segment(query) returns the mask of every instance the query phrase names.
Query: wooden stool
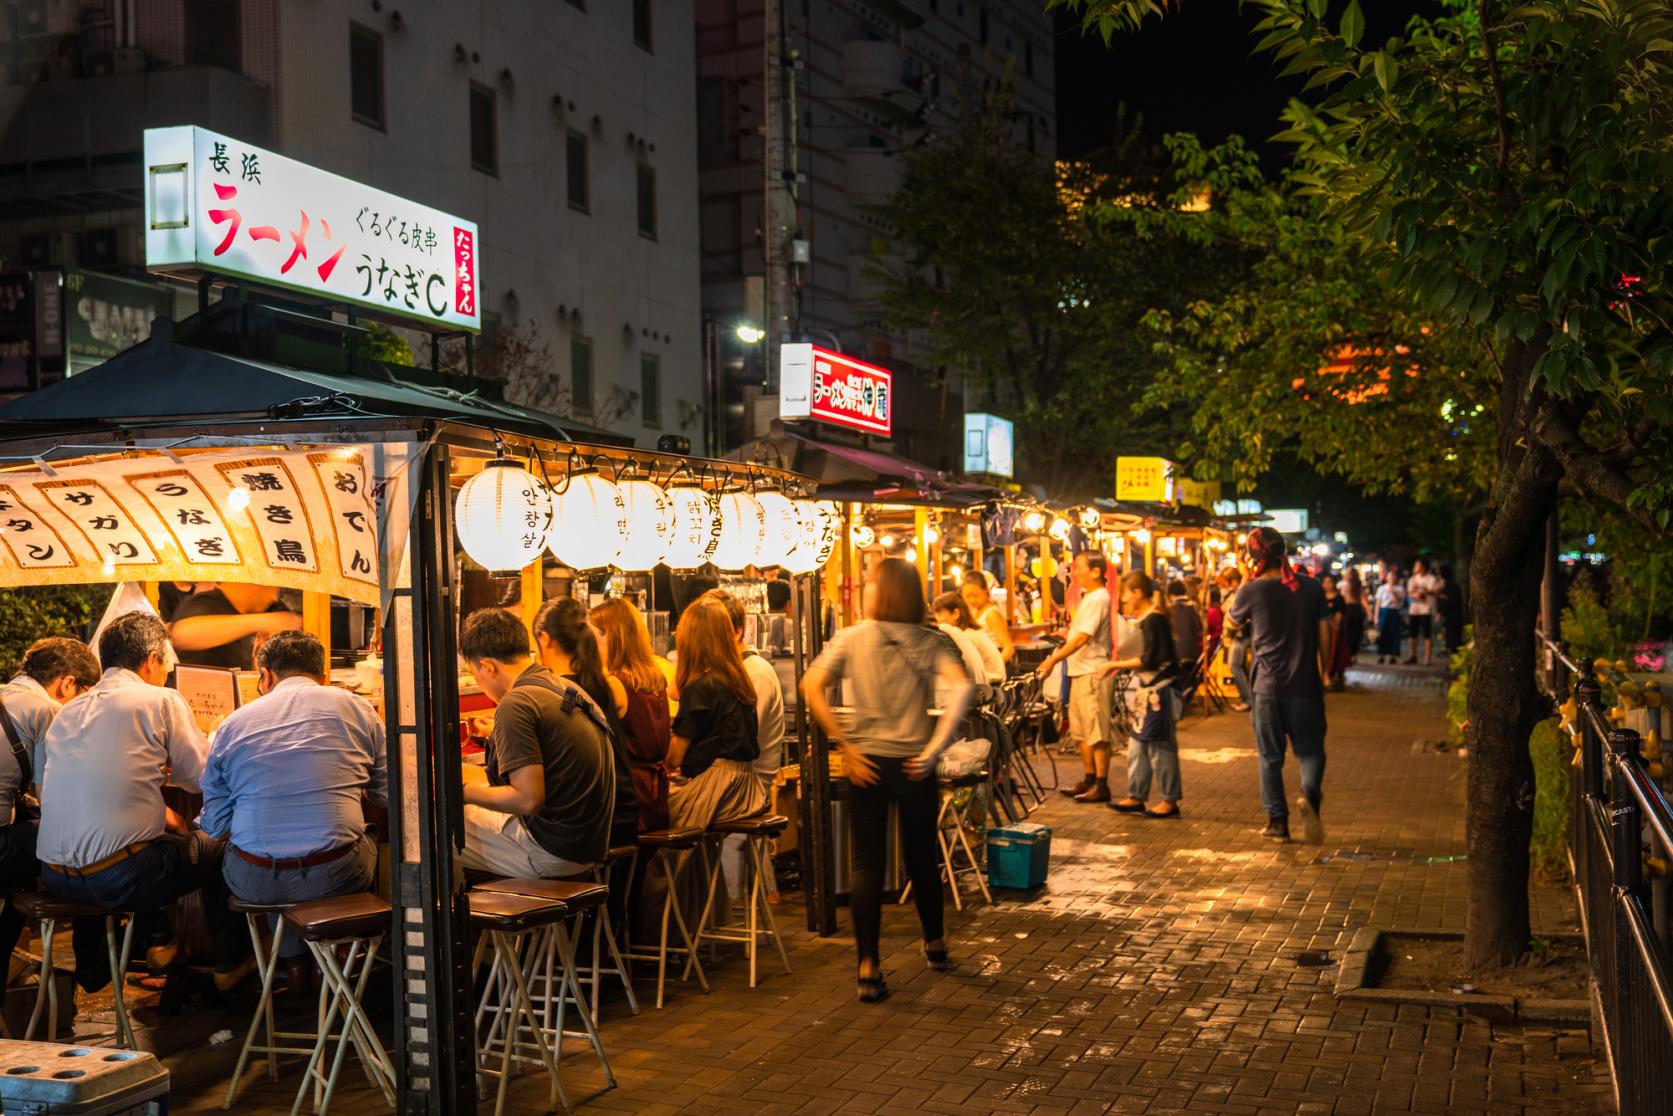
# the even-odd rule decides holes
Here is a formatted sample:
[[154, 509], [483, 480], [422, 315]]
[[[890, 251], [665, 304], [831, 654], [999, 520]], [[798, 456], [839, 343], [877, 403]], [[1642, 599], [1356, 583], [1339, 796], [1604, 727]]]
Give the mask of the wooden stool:
[[[376, 955], [392, 924], [390, 903], [368, 892], [295, 904], [282, 917], [308, 946], [322, 973], [321, 997], [325, 1007], [303, 1081], [290, 1114], [297, 1116], [311, 1085], [324, 1087], [316, 1112], [326, 1116], [349, 1043], [354, 1044], [369, 1075], [393, 1108], [395, 1104], [396, 1081], [394, 1069], [361, 1002]], [[336, 1036], [337, 1048], [328, 1074], [319, 1072], [327, 1043]], [[340, 1011], [343, 1016], [342, 1031], [334, 1037], [331, 1032]], [[341, 944], [348, 947], [345, 959], [340, 965], [336, 950]]]
[[[264, 947], [262, 930], [271, 915], [283, 915], [293, 904], [266, 905], [247, 903], [235, 897], [229, 897], [228, 910], [245, 915], [261, 982], [261, 993], [229, 1084], [223, 1110], [231, 1109], [236, 1099], [241, 1077], [251, 1054], [266, 1054], [268, 1081], [277, 1080], [277, 1054], [311, 1054], [318, 1033], [279, 1032], [275, 1030], [272, 1006], [272, 988], [285, 930], [283, 917], [278, 920], [269, 947]], [[307, 1041], [308, 1045], [278, 1046], [279, 1040]], [[265, 1040], [259, 1045], [256, 1038], [265, 1026]]]
[[[561, 928], [570, 911], [564, 901], [475, 889], [468, 893], [471, 926], [482, 933], [472, 969], [479, 972], [484, 954], [492, 950], [492, 962], [487, 978], [479, 984], [481, 997], [477, 1014], [478, 1075], [498, 1077], [495, 1116], [502, 1116], [513, 1061], [536, 1061], [550, 1074], [549, 1108], [561, 1104], [566, 1112], [571, 1109], [559, 1079], [556, 1058], [557, 1034], [548, 1042], [551, 1030], [534, 1011], [525, 965], [539, 965], [541, 951], [532, 948], [526, 961], [523, 947], [533, 936], [554, 927]], [[573, 949], [564, 948], [564, 985], [573, 979]], [[489, 1068], [488, 1063], [496, 1041], [502, 1050], [498, 1069]], [[518, 1053], [519, 1048], [533, 1045], [535, 1058]], [[525, 1043], [518, 1037], [526, 1027], [532, 1039]], [[491, 1009], [492, 1023], [484, 1029], [483, 1018]], [[584, 1004], [577, 1005], [585, 1016]]]
[[[596, 1016], [592, 1015], [580, 988], [580, 971], [575, 959], [574, 936], [567, 929], [572, 922], [579, 929], [582, 918], [591, 913], [595, 919], [608, 917], [603, 909], [609, 894], [608, 887], [598, 883], [534, 878], [515, 878], [486, 881], [477, 888], [480, 892], [511, 895], [563, 905], [563, 916], [542, 929], [524, 963], [531, 1004], [539, 1005], [542, 1025], [552, 1046], [554, 1063], [561, 1063], [561, 1040], [565, 1037], [585, 1039], [591, 1044], [611, 1088], [617, 1084], [598, 1034]], [[580, 1032], [564, 1029], [564, 1013], [567, 1003], [574, 1003], [582, 1025]]]
[[[705, 831], [697, 827], [682, 827], [641, 833], [638, 838], [638, 849], [643, 853], [654, 856], [666, 881], [667, 888], [661, 919], [660, 939], [657, 947], [630, 945], [626, 955], [629, 960], [656, 960], [658, 967], [656, 1006], [659, 1010], [663, 1007], [668, 956], [670, 952], [685, 953], [704, 993], [709, 990], [702, 968], [696, 957], [694, 941], [678, 902], [678, 865], [681, 855], [697, 849], [705, 837]], [[675, 923], [684, 945], [671, 947], [669, 943], [670, 916]]]
[[[787, 955], [778, 932], [766, 891], [768, 843], [782, 834], [788, 824], [788, 818], [781, 815], [758, 815], [713, 823], [707, 829], [708, 836], [723, 838], [734, 835], [745, 836], [750, 860], [749, 914], [746, 921], [710, 927], [710, 921], [722, 875], [721, 858], [717, 857], [710, 867], [706, 899], [694, 946], [700, 946], [703, 940], [741, 942], [747, 945], [751, 989], [757, 986], [758, 950], [761, 938], [769, 938], [778, 949], [787, 974], [792, 973]], [[687, 973], [696, 959], [695, 949], [688, 958]], [[765, 930], [759, 926], [764, 920]]]
[[[125, 976], [131, 952], [135, 912], [110, 910], [96, 905], [61, 899], [44, 892], [26, 892], [15, 895], [11, 901], [25, 918], [39, 924], [42, 941], [42, 963], [35, 1004], [23, 1039], [32, 1041], [44, 1007], [50, 1013], [47, 1041], [56, 1041], [57, 1019], [57, 991], [53, 971], [54, 938], [59, 924], [78, 917], [102, 918], [104, 922], [108, 961], [111, 969], [117, 1045], [129, 1049], [138, 1049], [125, 1004]], [[128, 920], [118, 948], [116, 921], [119, 917]]]

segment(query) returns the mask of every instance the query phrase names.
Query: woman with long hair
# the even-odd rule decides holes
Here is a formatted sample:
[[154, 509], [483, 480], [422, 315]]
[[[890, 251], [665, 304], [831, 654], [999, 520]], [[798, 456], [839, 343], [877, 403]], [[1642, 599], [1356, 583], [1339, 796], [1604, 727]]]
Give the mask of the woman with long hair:
[[765, 795], [751, 763], [760, 755], [755, 690], [746, 672], [730, 618], [723, 604], [706, 596], [691, 602], [682, 614], [676, 632], [677, 658], [675, 684], [679, 710], [673, 721], [666, 763], [686, 780], [671, 790], [669, 800], [670, 823], [676, 827], [694, 826], [704, 828], [717, 821], [746, 817], [764, 810]]
[[621, 689], [625, 703], [620, 718], [622, 739], [639, 808], [639, 827], [642, 832], [666, 828], [669, 824], [667, 755], [671, 733], [671, 714], [665, 677], [656, 663], [645, 619], [636, 607], [625, 598], [610, 598], [591, 611], [589, 618], [599, 634], [605, 669]]
[[1344, 666], [1353, 664], [1363, 643], [1368, 614], [1366, 596], [1361, 578], [1357, 567], [1349, 566], [1341, 583], [1341, 591], [1346, 607], [1343, 619], [1342, 632], [1346, 655]]
[[627, 700], [622, 685], [605, 674], [595, 632], [588, 623], [584, 606], [571, 598], [547, 600], [537, 615], [535, 629], [538, 658], [549, 670], [573, 683], [598, 706], [611, 729], [611, 741], [617, 785], [610, 839], [612, 847], [633, 844], [639, 831], [638, 806], [627, 756], [623, 746], [620, 716]]
[[[957, 735], [975, 688], [943, 635], [924, 626], [927, 615], [924, 590], [915, 566], [891, 557], [878, 565], [866, 622], [838, 631], [803, 677], [802, 693], [811, 714], [840, 752], [850, 791], [848, 802], [852, 841], [850, 905], [856, 938], [859, 1000], [871, 1003], [889, 994], [880, 965], [881, 903], [889, 806], [898, 808], [900, 854], [905, 861], [922, 930], [925, 961], [937, 972], [948, 968], [936, 825], [940, 797], [934, 775], [938, 757]], [[837, 721], [828, 692], [845, 682], [852, 688], [854, 710], [848, 724]], [[938, 719], [930, 715], [938, 683], [947, 695]]]
[[1332, 692], [1339, 692], [1345, 689], [1345, 674], [1348, 658], [1346, 631], [1349, 608], [1345, 598], [1340, 591], [1337, 577], [1330, 573], [1325, 573], [1318, 579], [1324, 594], [1331, 639], [1325, 656], [1328, 668], [1325, 683]]
[[939, 628], [958, 644], [973, 680], [990, 685], [997, 685], [1005, 680], [1006, 670], [1003, 658], [987, 633], [977, 626], [963, 597], [959, 593], [947, 592], [937, 596], [931, 605], [931, 612]]
[[978, 568], [966, 572], [961, 580], [960, 592], [976, 625], [987, 634], [999, 651], [1003, 662], [1008, 664], [1014, 661], [1016, 652], [1014, 642], [999, 608], [993, 603], [986, 573]]
[[[1175, 682], [1182, 671], [1174, 645], [1173, 627], [1166, 613], [1156, 607], [1156, 584], [1145, 572], [1135, 570], [1125, 575], [1120, 581], [1122, 613], [1139, 631], [1143, 650], [1136, 656], [1114, 660], [1100, 669], [1107, 676], [1123, 670], [1137, 672], [1139, 685], [1129, 692], [1134, 715], [1128, 750], [1128, 797], [1109, 804], [1111, 809], [1155, 819], [1179, 819], [1182, 794], [1176, 730]], [[1146, 803], [1154, 780], [1162, 797], [1162, 806], [1152, 810]]]

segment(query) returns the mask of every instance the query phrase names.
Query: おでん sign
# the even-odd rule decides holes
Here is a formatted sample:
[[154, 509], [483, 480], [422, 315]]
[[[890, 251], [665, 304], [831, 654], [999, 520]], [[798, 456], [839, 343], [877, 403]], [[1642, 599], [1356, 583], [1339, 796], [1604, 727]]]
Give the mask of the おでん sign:
[[449, 328], [480, 329], [478, 231], [474, 223], [197, 126], [147, 129], [144, 142], [147, 267], [156, 271], [224, 274], [318, 295]]

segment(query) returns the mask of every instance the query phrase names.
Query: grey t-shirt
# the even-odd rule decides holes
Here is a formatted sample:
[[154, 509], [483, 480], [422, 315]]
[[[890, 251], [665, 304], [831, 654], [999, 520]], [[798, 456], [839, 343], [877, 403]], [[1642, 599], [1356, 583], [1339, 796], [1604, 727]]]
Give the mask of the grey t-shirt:
[[851, 688], [854, 712], [848, 740], [861, 754], [908, 759], [920, 753], [931, 738], [935, 724], [928, 711], [933, 704], [936, 679], [945, 661], [963, 669], [955, 647], [945, 635], [913, 624], [868, 621], [837, 631], [814, 664], [837, 681], [847, 680]]
[[1327, 616], [1325, 597], [1318, 581], [1298, 573], [1298, 586], [1293, 592], [1277, 577], [1254, 578], [1242, 586], [1233, 603], [1227, 619], [1248, 629], [1254, 666], [1252, 681], [1255, 693], [1283, 697], [1322, 697], [1323, 691], [1318, 665], [1318, 623]]

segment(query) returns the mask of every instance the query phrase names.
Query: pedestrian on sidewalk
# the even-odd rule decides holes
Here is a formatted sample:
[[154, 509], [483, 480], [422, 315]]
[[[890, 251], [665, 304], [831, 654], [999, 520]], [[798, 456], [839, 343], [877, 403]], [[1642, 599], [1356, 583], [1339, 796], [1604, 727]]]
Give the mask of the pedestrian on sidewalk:
[[1449, 658], [1463, 646], [1463, 632], [1466, 620], [1462, 588], [1451, 567], [1444, 564], [1439, 566], [1441, 586], [1438, 595], [1438, 613], [1446, 644], [1446, 650]]
[[[938, 786], [934, 776], [938, 757], [958, 733], [975, 690], [948, 638], [924, 625], [929, 613], [916, 567], [892, 557], [879, 565], [866, 622], [838, 631], [803, 677], [802, 694], [810, 713], [840, 752], [851, 792], [848, 804], [852, 838], [850, 909], [856, 939], [859, 1001], [872, 1003], [889, 995], [880, 963], [881, 903], [890, 804], [897, 806], [899, 842], [921, 925], [926, 963], [937, 972], [949, 968], [937, 834]], [[854, 711], [849, 725], [839, 724], [829, 700], [829, 690], [846, 680], [851, 685]], [[929, 714], [939, 684], [947, 695], [938, 720]]]
[[1427, 560], [1419, 557], [1414, 564], [1413, 572], [1406, 584], [1411, 645], [1410, 654], [1405, 662], [1410, 665], [1418, 664], [1418, 648], [1421, 640], [1424, 650], [1423, 666], [1432, 666], [1434, 659], [1434, 618], [1440, 586], [1439, 579], [1432, 574]]
[[1284, 537], [1272, 528], [1260, 527], [1249, 532], [1246, 555], [1253, 576], [1240, 590], [1227, 618], [1232, 622], [1249, 625], [1255, 669], [1252, 721], [1261, 763], [1261, 796], [1269, 821], [1261, 835], [1285, 842], [1290, 836], [1283, 770], [1286, 742], [1299, 763], [1302, 791], [1295, 804], [1310, 843], [1322, 842], [1322, 781], [1325, 765], [1324, 677], [1329, 667], [1323, 655], [1329, 636], [1329, 619], [1322, 590], [1317, 581], [1299, 574], [1289, 565]]
[[[1247, 631], [1227, 616], [1223, 624], [1223, 635], [1228, 666], [1238, 699], [1232, 708], [1238, 712], [1250, 712], [1252, 695], [1248, 673], [1249, 644]], [[1242, 573], [1233, 566], [1221, 571], [1218, 578], [1224, 602], [1234, 601], [1242, 583]]]
[[[1114, 660], [1100, 670], [1105, 678], [1123, 670], [1138, 671], [1137, 686], [1127, 691], [1132, 704], [1132, 727], [1128, 751], [1128, 796], [1109, 805], [1118, 812], [1137, 813], [1152, 819], [1179, 819], [1182, 794], [1176, 729], [1179, 703], [1176, 685], [1183, 666], [1175, 650], [1174, 625], [1155, 608], [1156, 584], [1142, 571], [1131, 571], [1121, 579], [1122, 612], [1141, 633], [1142, 651], [1137, 657]], [[1163, 800], [1160, 808], [1152, 809], [1146, 804], [1154, 777]]]
[[1398, 568], [1391, 565], [1385, 569], [1382, 584], [1378, 587], [1375, 600], [1377, 611], [1377, 647], [1379, 664], [1397, 662], [1403, 637], [1402, 626], [1402, 610], [1405, 600], [1405, 590], [1400, 580]]
[[1077, 743], [1083, 763], [1084, 779], [1061, 792], [1079, 802], [1106, 803], [1110, 800], [1108, 772], [1111, 749], [1110, 687], [1103, 669], [1112, 656], [1109, 591], [1103, 586], [1107, 577], [1107, 559], [1101, 551], [1085, 550], [1075, 556], [1071, 573], [1082, 593], [1066, 641], [1036, 669], [1041, 679], [1048, 678], [1058, 662], [1065, 662], [1070, 683], [1069, 714], [1070, 737]]
[[1345, 677], [1347, 645], [1345, 635], [1348, 607], [1339, 589], [1335, 574], [1325, 573], [1318, 579], [1325, 597], [1330, 629], [1330, 638], [1326, 654], [1327, 668], [1326, 684], [1332, 692], [1339, 692], [1345, 689]]
[[1342, 594], [1345, 605], [1342, 633], [1346, 652], [1345, 666], [1354, 664], [1363, 643], [1368, 617], [1368, 603], [1358, 569], [1350, 565], [1342, 581]]

